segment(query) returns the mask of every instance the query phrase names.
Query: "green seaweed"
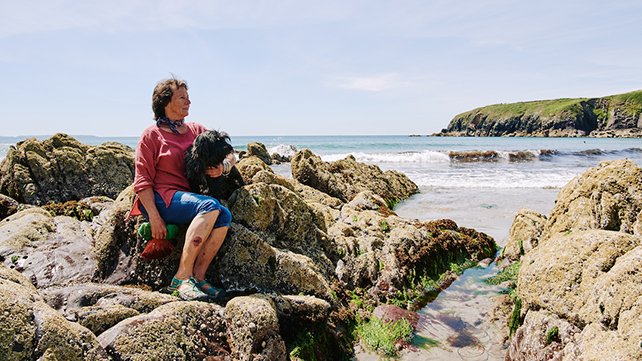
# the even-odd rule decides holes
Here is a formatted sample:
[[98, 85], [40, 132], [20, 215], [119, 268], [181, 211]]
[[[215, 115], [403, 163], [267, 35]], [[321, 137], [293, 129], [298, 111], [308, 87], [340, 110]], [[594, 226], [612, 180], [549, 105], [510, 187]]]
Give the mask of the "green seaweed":
[[545, 340], [546, 338], [546, 345], [548, 345], [555, 341], [559, 340], [559, 330], [557, 326], [554, 326], [547, 330]]
[[355, 331], [358, 338], [368, 349], [376, 352], [380, 352], [387, 356], [397, 356], [396, 344], [399, 342], [411, 342], [413, 337], [413, 330], [409, 322], [405, 319], [401, 319], [395, 322], [384, 322], [376, 317], [372, 317], [367, 322], [363, 322], [357, 325]]
[[521, 317], [521, 313], [522, 301], [516, 296], [515, 302], [512, 313], [509, 320], [508, 326], [510, 331], [509, 335], [512, 339], [512, 337], [516, 331], [521, 325], [523, 321]]
[[518, 261], [511, 264], [496, 274], [496, 275], [485, 280], [486, 283], [493, 285], [498, 285], [506, 281], [516, 281], [519, 271], [521, 264], [522, 263]]

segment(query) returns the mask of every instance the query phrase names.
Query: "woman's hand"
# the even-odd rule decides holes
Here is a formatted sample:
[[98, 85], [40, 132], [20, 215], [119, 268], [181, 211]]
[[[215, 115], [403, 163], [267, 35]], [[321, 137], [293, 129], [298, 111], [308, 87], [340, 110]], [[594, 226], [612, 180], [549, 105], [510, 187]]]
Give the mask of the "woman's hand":
[[152, 238], [157, 239], [165, 239], [166, 235], [166, 226], [164, 221], [161, 217], [155, 204], [154, 197], [154, 193], [152, 188], [148, 188], [138, 192], [139, 199], [147, 211], [152, 234]]
[[151, 217], [150, 215], [150, 223], [152, 235], [153, 240], [154, 239], [166, 239], [166, 225], [164, 221], [160, 216], [156, 217]]
[[219, 166], [213, 167], [209, 167], [205, 169], [205, 174], [210, 177], [212, 178], [216, 178], [220, 177], [223, 173], [223, 168], [222, 164], [217, 165]]

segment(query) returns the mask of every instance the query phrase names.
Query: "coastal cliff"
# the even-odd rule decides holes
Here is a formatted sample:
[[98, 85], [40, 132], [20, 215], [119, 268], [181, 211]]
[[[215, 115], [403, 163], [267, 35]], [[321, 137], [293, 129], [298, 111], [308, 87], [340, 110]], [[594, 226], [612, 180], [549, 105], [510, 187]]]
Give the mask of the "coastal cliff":
[[456, 116], [451, 121], [447, 128], [434, 135], [443, 136], [523, 136], [568, 137], [588, 136], [593, 137], [642, 137], [642, 89], [632, 92], [598, 98], [581, 98], [546, 100], [491, 105], [474, 109]]

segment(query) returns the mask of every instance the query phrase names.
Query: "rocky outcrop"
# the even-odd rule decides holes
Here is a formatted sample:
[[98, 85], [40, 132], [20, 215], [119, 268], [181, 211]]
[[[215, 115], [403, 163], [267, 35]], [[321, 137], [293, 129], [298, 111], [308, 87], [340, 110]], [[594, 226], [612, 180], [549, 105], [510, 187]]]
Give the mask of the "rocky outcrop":
[[[135, 231], [143, 219], [136, 217], [126, 218], [134, 198], [133, 187], [127, 187], [112, 200], [100, 197], [44, 208], [33, 206], [0, 221], [0, 256], [7, 267], [0, 267], [0, 288], [7, 286], [0, 298], [11, 310], [9, 320], [22, 320], [20, 328], [0, 324], [0, 352], [12, 349], [18, 359], [120, 359], [193, 359], [286, 360], [289, 349], [299, 345], [318, 360], [346, 359], [350, 353], [350, 325], [360, 310], [351, 309], [350, 294], [358, 291], [365, 308], [408, 296], [408, 289], [421, 290], [420, 278], [440, 275], [450, 269], [451, 265], [469, 259], [477, 260], [491, 256], [495, 250], [494, 241], [486, 235], [459, 226], [448, 220], [421, 222], [398, 217], [390, 207], [397, 201], [416, 192], [416, 186], [400, 173], [385, 172], [349, 159], [332, 164], [317, 162], [320, 177], [331, 176], [341, 183], [342, 199], [326, 193], [328, 184], [316, 188], [279, 176], [256, 157], [241, 159], [237, 166], [248, 184], [235, 192], [227, 203], [234, 216], [227, 238], [207, 274], [208, 278], [230, 291], [232, 299], [221, 305], [198, 302], [177, 302], [175, 297], [157, 292], [167, 285], [177, 267], [184, 239], [184, 228], [178, 235], [175, 252], [163, 259], [150, 261], [139, 258], [145, 243]], [[47, 337], [40, 340], [38, 322], [55, 325]], [[32, 199], [45, 199], [37, 191]], [[319, 159], [309, 152], [308, 159]]]
[[342, 160], [331, 162], [323, 162], [321, 158], [314, 154], [307, 148], [295, 154], [291, 162], [293, 177], [299, 182], [319, 190], [344, 202], [348, 202], [361, 191], [369, 190], [381, 197], [389, 204], [396, 204], [399, 200], [404, 199], [417, 192], [418, 188], [408, 177], [401, 173], [394, 171], [382, 172], [376, 165], [369, 165], [357, 162], [353, 156], [349, 156]]
[[564, 99], [537, 101], [492, 105], [475, 109], [458, 115], [452, 119], [447, 128], [434, 135], [449, 136], [530, 136], [563, 137], [589, 136], [602, 137], [642, 137], [642, 90], [600, 98]]
[[602, 229], [642, 235], [642, 169], [630, 160], [618, 160], [609, 162], [604, 162], [573, 179], [560, 191], [553, 209], [546, 225], [546, 237], [556, 233], [571, 230]]
[[335, 223], [328, 227], [328, 234], [334, 242], [341, 257], [336, 266], [337, 277], [350, 289], [362, 288], [368, 290], [368, 294], [378, 302], [386, 303], [395, 299], [404, 289], [418, 287], [419, 277], [415, 275], [436, 276], [449, 268], [451, 263], [459, 263], [466, 259], [481, 260], [494, 254], [494, 241], [489, 237], [473, 230], [459, 227], [452, 220], [440, 220], [425, 222], [407, 220], [396, 216], [387, 207], [383, 199], [366, 190], [357, 196], [342, 208]]
[[0, 167], [0, 193], [10, 196], [20, 203], [42, 205], [52, 202], [62, 202], [80, 199], [91, 196], [105, 196], [114, 198], [133, 181], [134, 171], [134, 153], [132, 149], [118, 143], [110, 142], [97, 146], [90, 146], [82, 144], [70, 136], [63, 134], [57, 134], [47, 140], [41, 142], [34, 138], [27, 139], [10, 148]]
[[522, 227], [518, 223], [524, 223], [524, 217], [516, 218], [514, 229], [525, 228], [526, 239], [531, 236], [531, 244], [537, 244], [523, 256], [517, 282], [517, 295], [522, 308], [517, 310], [517, 320], [523, 320], [523, 324], [514, 333], [507, 356], [508, 360], [545, 360], [552, 359], [575, 360], [626, 360], [639, 358], [642, 334], [642, 272], [642, 236], [640, 232], [641, 168], [628, 160], [604, 162], [577, 177], [560, 191], [555, 207], [547, 221], [535, 214], [532, 226]]

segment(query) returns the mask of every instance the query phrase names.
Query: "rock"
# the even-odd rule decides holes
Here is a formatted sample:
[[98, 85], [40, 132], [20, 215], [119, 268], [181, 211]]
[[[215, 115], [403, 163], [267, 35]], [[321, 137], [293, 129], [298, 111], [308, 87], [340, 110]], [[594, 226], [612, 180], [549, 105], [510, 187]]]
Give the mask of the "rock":
[[458, 227], [455, 222], [447, 220], [424, 222], [407, 220], [388, 213], [389, 209], [382, 210], [381, 198], [367, 191], [355, 197], [354, 201], [342, 207], [338, 220], [328, 229], [328, 234], [336, 246], [341, 258], [341, 266], [336, 268], [337, 276], [347, 289], [363, 288], [368, 290], [369, 296], [381, 303], [391, 300], [398, 296], [398, 291], [408, 288], [418, 287], [419, 279], [422, 275], [437, 276], [450, 268], [450, 263], [469, 258], [477, 261], [492, 256], [495, 252], [494, 241], [491, 237], [473, 230]]
[[262, 170], [255, 174], [251, 179], [251, 183], [263, 183], [280, 185], [293, 191], [295, 190], [295, 186], [293, 185], [291, 181], [282, 176], [276, 174], [270, 169], [265, 169], [267, 170]]
[[204, 359], [211, 357], [229, 358], [230, 351], [225, 337], [226, 327], [222, 308], [215, 304], [194, 301], [190, 302], [180, 301], [166, 304], [157, 308], [148, 314], [144, 314], [126, 319], [101, 334], [98, 339], [112, 359], [125, 360], [185, 360]]
[[247, 152], [247, 156], [255, 156], [268, 165], [272, 165], [272, 158], [269, 154], [265, 146], [262, 143], [254, 142], [247, 145], [248, 150]]
[[[280, 335], [278, 315], [274, 305], [268, 296], [258, 294], [250, 296], [237, 297], [229, 301], [225, 310], [225, 319], [228, 325], [227, 333], [232, 354], [232, 359], [241, 361], [245, 360], [270, 361], [287, 360], [285, 344]], [[252, 328], [245, 326], [249, 324], [255, 325]]]
[[246, 186], [238, 191], [229, 201], [230, 209], [234, 215], [236, 221], [248, 226], [251, 230], [273, 234], [276, 243], [282, 240], [287, 242], [287, 246], [282, 243], [274, 246], [305, 252], [314, 247], [319, 242], [320, 234], [324, 230], [318, 228], [324, 224], [317, 219], [316, 215], [298, 194], [285, 187], [273, 184], [258, 183]]
[[[524, 361], [537, 360], [565, 360], [586, 359], [579, 354], [571, 350], [577, 342], [581, 330], [577, 327], [565, 320], [552, 313], [543, 310], [541, 311], [529, 311], [525, 317], [523, 325], [516, 331], [506, 355], [506, 360]], [[557, 337], [550, 337], [547, 343], [547, 334], [552, 335], [553, 328], [557, 328]], [[594, 360], [606, 360], [610, 358], [597, 358]], [[588, 354], [585, 356], [593, 356]]]
[[176, 297], [155, 292], [151, 292], [136, 288], [102, 284], [86, 283], [72, 286], [52, 287], [41, 291], [44, 300], [52, 307], [61, 313], [66, 319], [76, 321], [88, 328], [97, 335], [110, 328], [122, 320], [143, 313], [148, 313], [161, 305], [177, 301]]
[[281, 296], [272, 296], [272, 300], [278, 313], [280, 322], [288, 322], [294, 326], [300, 326], [304, 324], [325, 322], [328, 318], [331, 310], [331, 305], [326, 301], [312, 296], [300, 295], [285, 295]]
[[449, 157], [452, 161], [459, 162], [473, 162], [486, 161], [490, 162], [499, 160], [499, 155], [496, 151], [490, 150], [485, 151], [451, 151], [448, 153]]
[[357, 162], [353, 156], [349, 156], [342, 160], [334, 162], [323, 162], [319, 156], [313, 154], [309, 149], [305, 149], [295, 154], [291, 162], [293, 177], [301, 183], [321, 191], [344, 202], [350, 201], [355, 195], [364, 190], [370, 190], [384, 199], [387, 204], [393, 205], [419, 191], [418, 187], [404, 174], [394, 171], [382, 172], [380, 168], [374, 165], [369, 165]]
[[9, 216], [16, 213], [18, 211], [19, 203], [14, 199], [3, 194], [0, 194], [0, 220], [4, 219]]
[[572, 230], [601, 229], [619, 231], [631, 234], [642, 235], [642, 169], [630, 160], [616, 160], [603, 162], [570, 181], [560, 192], [547, 223], [544, 238], [549, 237], [556, 233]]
[[67, 321], [57, 312], [47, 305], [25, 277], [0, 265], [0, 321], [0, 355], [6, 356], [5, 360], [27, 360], [31, 359], [54, 360], [103, 360], [107, 357], [93, 333], [81, 325]]
[[339, 199], [331, 196], [323, 192], [309, 186], [300, 183], [292, 180], [294, 190], [301, 196], [308, 205], [313, 204], [320, 204], [329, 207], [333, 209], [339, 209], [344, 203]]
[[[518, 294], [528, 309], [527, 317], [534, 310], [545, 310], [562, 318], [576, 327], [583, 333], [581, 339], [574, 341], [575, 354], [590, 355], [594, 357], [590, 350], [597, 350], [604, 346], [602, 342], [607, 341], [614, 345], [619, 345], [617, 355], [637, 355], [639, 351], [639, 341], [642, 337], [642, 324], [638, 321], [642, 316], [642, 275], [639, 271], [642, 267], [642, 237], [619, 232], [595, 230], [573, 232], [567, 235], [558, 234], [533, 250], [524, 257], [518, 279]], [[633, 359], [628, 357], [613, 357], [603, 350], [604, 357], [594, 359]], [[527, 352], [522, 348], [517, 348], [517, 352]], [[527, 329], [523, 331], [527, 337], [530, 331]]]
[[247, 290], [252, 289], [264, 292], [276, 292], [282, 294], [301, 294], [313, 295], [327, 300], [331, 299], [332, 291], [330, 284], [330, 271], [324, 268], [323, 264], [318, 264], [310, 257], [284, 249], [274, 247], [259, 235], [239, 224], [232, 223], [233, 237], [226, 239], [213, 266], [212, 275], [216, 275], [227, 288]]
[[90, 256], [93, 246], [92, 232], [87, 222], [81, 222], [71, 217], [63, 216], [52, 217], [48, 212], [40, 208], [32, 208], [19, 212], [0, 222], [0, 254], [4, 259], [4, 264], [10, 267], [14, 267], [25, 275], [39, 288], [90, 281], [97, 271], [96, 260]]
[[25, 140], [10, 148], [0, 167], [0, 192], [9, 196], [22, 203], [42, 205], [52, 202], [62, 203], [69, 200], [77, 200], [92, 196], [105, 196], [113, 198], [132, 182], [134, 173], [134, 153], [131, 148], [117, 143], [110, 142], [97, 146], [90, 146], [82, 144], [70, 136], [59, 133], [42, 142], [32, 138]]
[[236, 167], [242, 175], [243, 179], [246, 184], [251, 184], [254, 176], [261, 171], [266, 170], [264, 171], [273, 172], [268, 165], [259, 158], [255, 156], [245, 158], [241, 159], [236, 165]]
[[382, 321], [386, 323], [393, 323], [398, 321], [404, 319], [411, 325], [413, 329], [416, 329], [419, 319], [419, 315], [415, 312], [404, 309], [394, 305], [384, 304], [376, 307], [372, 313], [372, 316], [376, 317]]
[[617, 327], [621, 312], [632, 308], [637, 301], [642, 301], [642, 273], [634, 271], [642, 268], [642, 257], [635, 261], [634, 255], [642, 253], [642, 238], [618, 232], [593, 230], [557, 236], [548, 240], [545, 248], [538, 247], [525, 256], [518, 276], [518, 293], [524, 302], [532, 308], [543, 308], [569, 319], [573, 319], [581, 325], [596, 322], [600, 322], [610, 327]]
[[[0, 221], [0, 253], [3, 263], [22, 271], [28, 278], [13, 270], [0, 266], [0, 303], [11, 294], [1, 290], [5, 284], [20, 301], [7, 306], [20, 308], [19, 328], [3, 332], [0, 325], [0, 352], [25, 347], [38, 352], [19, 354], [17, 358], [42, 359], [106, 358], [136, 360], [159, 359], [252, 359], [278, 360], [287, 358], [285, 344], [320, 360], [340, 359], [351, 352], [347, 324], [354, 320], [354, 310], [347, 308], [347, 291], [362, 287], [358, 292], [365, 305], [375, 305], [398, 298], [401, 291], [418, 290], [421, 277], [441, 274], [457, 262], [470, 258], [477, 260], [491, 256], [495, 250], [494, 241], [486, 235], [458, 226], [452, 221], [419, 222], [399, 218], [391, 209], [396, 201], [416, 191], [416, 186], [400, 173], [388, 172], [356, 162], [354, 158], [332, 163], [318, 163], [346, 192], [342, 199], [276, 174], [255, 155], [240, 161], [237, 165], [248, 185], [237, 190], [228, 202], [234, 216], [228, 235], [206, 276], [234, 294], [256, 292], [267, 294], [232, 298], [224, 311], [220, 306], [198, 302], [175, 302], [175, 297], [151, 291], [167, 285], [178, 266], [184, 239], [184, 226], [176, 240], [176, 251], [164, 259], [151, 261], [142, 260], [139, 255], [145, 244], [136, 231], [143, 217], [126, 218], [134, 198], [133, 186], [127, 187], [112, 201], [104, 196], [48, 206], [51, 211], [32, 206]], [[33, 319], [63, 325], [49, 332], [53, 335], [44, 342], [32, 335], [39, 330]], [[59, 135], [51, 145], [90, 152], [90, 148]], [[63, 214], [81, 214], [83, 221], [65, 216], [52, 216], [51, 212]], [[71, 348], [54, 345], [66, 343], [62, 329], [70, 340]], [[75, 339], [84, 344], [78, 355]], [[31, 151], [43, 144], [30, 142]], [[13, 339], [26, 341], [16, 345]]]
[[513, 261], [517, 260], [522, 256], [537, 246], [543, 230], [546, 220], [546, 216], [531, 210], [525, 209], [521, 209], [517, 214], [510, 228], [507, 243], [502, 254], [502, 258], [507, 258]]
[[479, 260], [478, 266], [481, 267], [485, 268], [489, 266], [493, 261], [493, 259], [489, 257], [490, 258], [486, 258], [480, 261]]

